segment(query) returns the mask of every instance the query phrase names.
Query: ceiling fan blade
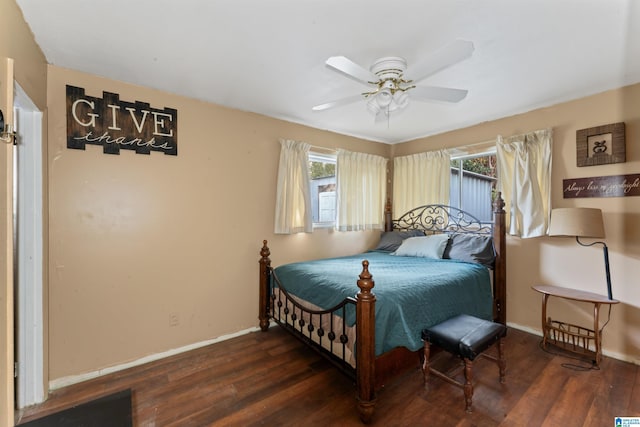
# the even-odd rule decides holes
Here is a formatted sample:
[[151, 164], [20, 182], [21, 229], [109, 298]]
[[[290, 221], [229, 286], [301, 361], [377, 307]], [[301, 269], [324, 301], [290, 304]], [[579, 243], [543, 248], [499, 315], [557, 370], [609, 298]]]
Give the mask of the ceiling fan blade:
[[348, 77], [365, 84], [374, 83], [380, 79], [373, 73], [343, 56], [335, 56], [327, 59], [326, 64], [329, 67], [347, 76]]
[[355, 95], [347, 97], [343, 98], [330, 102], [314, 106], [312, 109], [314, 111], [321, 111], [336, 107], [337, 107], [364, 100], [362, 95]]
[[411, 69], [411, 75], [414, 75], [413, 82], [418, 82], [447, 68], [471, 56], [474, 50], [474, 46], [471, 41], [457, 40], [430, 55], [428, 60]]
[[417, 86], [409, 91], [409, 94], [412, 99], [419, 101], [441, 101], [454, 103], [460, 101], [466, 97], [469, 91], [467, 90], [451, 88], [430, 86]]

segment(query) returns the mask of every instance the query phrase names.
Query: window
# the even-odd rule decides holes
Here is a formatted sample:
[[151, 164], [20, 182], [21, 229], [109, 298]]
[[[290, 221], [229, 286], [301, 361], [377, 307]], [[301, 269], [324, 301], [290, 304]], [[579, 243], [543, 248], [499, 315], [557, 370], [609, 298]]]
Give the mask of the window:
[[497, 177], [496, 168], [496, 159], [495, 150], [480, 154], [452, 157], [451, 162], [450, 205], [468, 212], [482, 222], [492, 222], [492, 205], [489, 201], [493, 199]]
[[316, 153], [309, 153], [310, 192], [311, 196], [312, 216], [314, 226], [332, 226], [335, 224], [336, 212], [336, 156]]

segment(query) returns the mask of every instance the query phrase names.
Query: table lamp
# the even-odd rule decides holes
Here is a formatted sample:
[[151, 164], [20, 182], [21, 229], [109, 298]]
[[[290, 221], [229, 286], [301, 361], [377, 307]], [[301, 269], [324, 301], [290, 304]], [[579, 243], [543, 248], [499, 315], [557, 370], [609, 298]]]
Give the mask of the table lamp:
[[587, 238], [603, 238], [605, 237], [602, 213], [601, 209], [591, 208], [558, 208], [552, 210], [549, 231], [549, 236], [575, 236], [577, 243], [586, 247], [601, 244], [603, 248], [608, 296], [612, 301], [612, 294], [608, 252], [608, 248], [604, 241], [597, 241], [592, 243], [586, 244], [580, 241], [580, 237]]

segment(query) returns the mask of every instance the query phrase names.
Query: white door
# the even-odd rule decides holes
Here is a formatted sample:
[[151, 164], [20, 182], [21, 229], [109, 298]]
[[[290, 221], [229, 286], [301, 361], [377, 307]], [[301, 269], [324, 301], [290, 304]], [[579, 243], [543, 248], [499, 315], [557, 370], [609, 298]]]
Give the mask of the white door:
[[21, 87], [16, 82], [15, 89], [14, 111], [16, 138], [17, 143], [14, 152], [14, 226], [15, 258], [14, 267], [15, 287], [16, 334], [15, 338], [17, 367], [16, 396], [17, 409], [44, 401], [43, 318], [43, 264], [42, 147], [42, 114]]

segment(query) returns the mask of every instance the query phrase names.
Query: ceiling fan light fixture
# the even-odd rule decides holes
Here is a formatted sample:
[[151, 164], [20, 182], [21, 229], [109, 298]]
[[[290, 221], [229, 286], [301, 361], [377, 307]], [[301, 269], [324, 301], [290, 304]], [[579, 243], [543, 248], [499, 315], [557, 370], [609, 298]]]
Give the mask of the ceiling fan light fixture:
[[408, 105], [409, 101], [409, 95], [404, 91], [397, 91], [393, 96], [393, 100], [396, 105], [400, 108], [404, 108]]
[[380, 91], [379, 91], [377, 95], [375, 97], [376, 101], [381, 108], [385, 109], [394, 101], [394, 97], [389, 89], [384, 89]]
[[390, 113], [403, 109], [409, 104], [409, 98], [407, 93], [403, 91], [393, 91], [384, 87], [368, 99], [367, 104], [367, 108], [370, 113], [377, 117], [382, 113], [387, 117], [389, 117]]
[[376, 97], [371, 97], [367, 102], [367, 110], [372, 114], [375, 116], [380, 112], [381, 108], [378, 102]]

